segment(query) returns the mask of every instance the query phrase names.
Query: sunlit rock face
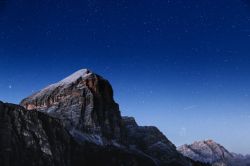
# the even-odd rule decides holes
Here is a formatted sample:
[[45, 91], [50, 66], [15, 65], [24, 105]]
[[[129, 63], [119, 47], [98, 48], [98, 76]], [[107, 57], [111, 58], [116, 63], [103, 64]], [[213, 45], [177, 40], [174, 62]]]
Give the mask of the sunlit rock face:
[[45, 88], [29, 97], [25, 98], [20, 104], [30, 111], [35, 109], [42, 112], [45, 112], [52, 116], [63, 120], [64, 124], [73, 134], [77, 134], [78, 131], [105, 136], [105, 138], [114, 139], [120, 139], [121, 135], [121, 117], [118, 104], [116, 104], [113, 98], [113, 91], [111, 86], [108, 81], [86, 69], [83, 69], [76, 72], [68, 77], [57, 83], [51, 85]]

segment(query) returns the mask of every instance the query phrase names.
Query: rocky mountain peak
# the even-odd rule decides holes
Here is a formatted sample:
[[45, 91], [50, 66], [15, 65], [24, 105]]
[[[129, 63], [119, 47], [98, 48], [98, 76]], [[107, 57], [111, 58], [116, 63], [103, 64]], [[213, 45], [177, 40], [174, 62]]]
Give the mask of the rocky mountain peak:
[[74, 82], [80, 78], [84, 79], [85, 78], [92, 74], [94, 74], [88, 69], [81, 69], [77, 71], [64, 79], [59, 82], [60, 83], [64, 84], [68, 84]]
[[206, 140], [202, 141], [197, 141], [192, 144], [188, 145], [186, 144], [179, 147], [178, 146], [178, 151], [183, 154], [183, 155], [196, 161], [204, 162], [205, 163], [209, 163], [215, 166], [245, 166], [250, 163], [249, 162], [249, 158], [245, 156], [237, 154], [231, 153], [225, 148], [221, 145], [212, 140]]
[[[113, 91], [111, 86], [109, 82], [100, 76], [94, 73], [87, 69], [82, 69], [54, 84], [48, 86], [36, 93], [28, 97], [21, 101], [20, 105], [24, 106], [27, 110], [36, 110], [47, 113], [51, 116], [61, 119], [66, 127], [74, 134], [72, 135], [77, 135], [78, 138], [85, 139], [85, 135], [79, 134], [82, 132], [99, 135], [95, 139], [102, 143], [99, 136], [103, 136], [109, 139], [120, 139], [121, 130], [121, 117], [118, 104], [116, 104], [113, 98]], [[91, 134], [91, 139], [93, 136]]]
[[[59, 88], [63, 89], [66, 88], [72, 84], [76, 83], [77, 81], [81, 79], [82, 80], [86, 79], [90, 76], [94, 74], [90, 70], [86, 69], [81, 69], [79, 70], [67, 77], [56, 83], [50, 85], [44, 88], [38, 92], [32, 95], [28, 98], [26, 98], [26, 100], [30, 99], [30, 100], [34, 99], [39, 98], [39, 97], [52, 92], [56, 89]], [[27, 109], [34, 109], [31, 106]]]
[[123, 116], [122, 119], [125, 126], [138, 127], [138, 125], [134, 117]]
[[[113, 90], [109, 82], [100, 76], [86, 69], [83, 69], [76, 72], [62, 80], [54, 84], [48, 86], [36, 93], [22, 100], [20, 104], [27, 109], [23, 110], [29, 114], [36, 113], [47, 116], [55, 120], [60, 122], [60, 126], [68, 132], [73, 139], [73, 143], [82, 144], [84, 141], [84, 145], [90, 143], [94, 145], [94, 151], [101, 149], [105, 150], [102, 154], [106, 153], [106, 146], [110, 151], [110, 146], [122, 152], [124, 152], [137, 156], [136, 159], [143, 158], [143, 165], [161, 165], [196, 166], [204, 165], [203, 164], [186, 158], [177, 151], [175, 145], [170, 142], [167, 138], [160, 130], [153, 126], [139, 126], [133, 117], [121, 117], [118, 104], [113, 100]], [[87, 152], [85, 145], [80, 151]], [[128, 158], [127, 162], [132, 160]], [[148, 163], [146, 160], [152, 161]], [[138, 166], [135, 164], [128, 164], [133, 165]], [[76, 159], [82, 159], [80, 157]]]

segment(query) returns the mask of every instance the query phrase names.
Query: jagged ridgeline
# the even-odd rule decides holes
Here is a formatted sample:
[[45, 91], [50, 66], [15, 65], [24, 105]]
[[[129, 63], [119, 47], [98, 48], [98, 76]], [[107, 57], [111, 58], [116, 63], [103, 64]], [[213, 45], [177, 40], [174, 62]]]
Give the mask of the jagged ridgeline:
[[41, 166], [66, 166], [85, 165], [90, 166], [94, 165], [107, 166], [188, 166], [201, 166], [205, 164], [191, 160], [185, 157], [177, 151], [175, 145], [170, 142], [156, 127], [150, 126], [138, 126], [133, 117], [122, 117], [118, 105], [113, 98], [113, 91], [109, 82], [100, 76], [86, 69], [82, 69], [59, 82], [51, 85], [32, 95], [22, 100], [20, 106], [11, 104], [7, 104], [0, 102], [0, 166], [36, 165]]
[[211, 164], [213, 166], [249, 166], [250, 164], [250, 156], [248, 155], [245, 156], [243, 155], [229, 152], [226, 148], [212, 140], [208, 140], [204, 141], [197, 141], [190, 145], [185, 144], [179, 147], [178, 146], [178, 151], [183, 154], [183, 155], [196, 161], [198, 161]]

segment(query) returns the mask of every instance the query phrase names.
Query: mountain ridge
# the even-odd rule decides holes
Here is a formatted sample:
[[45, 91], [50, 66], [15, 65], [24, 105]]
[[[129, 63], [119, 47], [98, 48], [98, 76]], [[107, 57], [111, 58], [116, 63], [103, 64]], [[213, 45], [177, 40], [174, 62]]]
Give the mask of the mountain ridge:
[[230, 152], [225, 148], [221, 145], [214, 141], [210, 139], [211, 140], [196, 141], [193, 143], [189, 145], [185, 144], [181, 146], [180, 146], [176, 149], [185, 156], [192, 159], [196, 161], [200, 161], [200, 162], [212, 164], [212, 166], [248, 166], [250, 163], [250, 157], [246, 155], [246, 156]]
[[[142, 165], [151, 166], [156, 166], [155, 162], [147, 156], [141, 153], [134, 151], [124, 150], [113, 145], [105, 146], [100, 146], [89, 141], [79, 141], [70, 134], [63, 126], [61, 120], [39, 111], [30, 111], [18, 105], [0, 102], [0, 166], [7, 166], [68, 166], [95, 165], [114, 166], [120, 165], [129, 166], [138, 166]], [[97, 156], [99, 160], [96, 160]]]
[[[35, 113], [43, 115], [49, 119], [55, 119], [59, 122], [58, 132], [63, 129], [67, 131], [72, 140], [73, 144], [80, 145], [78, 149], [85, 155], [91, 158], [95, 155], [92, 151], [97, 151], [96, 155], [106, 156], [108, 161], [112, 160], [112, 156], [103, 154], [104, 150], [106, 153], [111, 148], [111, 153], [118, 151], [125, 156], [114, 155], [116, 161], [120, 161], [124, 164], [124, 157], [130, 158], [135, 163], [125, 164], [135, 166], [142, 165], [144, 158], [148, 165], [171, 166], [202, 166], [206, 165], [192, 160], [185, 157], [177, 151], [175, 145], [170, 142], [160, 130], [153, 126], [139, 126], [136, 122], [134, 118], [122, 117], [119, 108], [113, 97], [113, 90], [111, 84], [104, 78], [86, 69], [82, 69], [58, 82], [48, 86], [36, 93], [22, 100], [20, 104], [24, 113], [31, 114]], [[23, 126], [30, 121], [36, 121], [36, 117], [31, 119], [27, 119], [23, 122]], [[84, 150], [84, 148], [89, 150], [92, 155], [90, 157]], [[61, 152], [56, 155], [52, 149], [51, 152], [52, 156], [61, 155]], [[60, 144], [54, 148], [60, 148]], [[40, 146], [34, 146], [35, 150]], [[74, 150], [70, 155], [75, 154]], [[53, 161], [50, 165], [56, 164]], [[45, 132], [50, 129], [45, 128]], [[90, 160], [86, 159], [83, 163]], [[21, 132], [16, 135], [22, 135]], [[38, 150], [33, 153], [37, 154]], [[69, 143], [69, 147], [73, 146]], [[7, 132], [10, 132], [7, 127]], [[45, 138], [40, 138], [46, 140], [46, 135]], [[60, 138], [55, 138], [56, 141]], [[81, 157], [75, 159], [79, 160]]]

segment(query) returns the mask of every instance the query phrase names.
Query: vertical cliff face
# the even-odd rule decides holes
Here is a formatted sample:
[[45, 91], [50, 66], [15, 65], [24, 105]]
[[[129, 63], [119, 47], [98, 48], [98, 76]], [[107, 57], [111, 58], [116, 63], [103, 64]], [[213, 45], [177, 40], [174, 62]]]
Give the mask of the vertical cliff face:
[[78, 71], [70, 76], [57, 83], [51, 85], [23, 100], [20, 104], [29, 110], [36, 110], [44, 112], [52, 116], [63, 120], [65, 126], [74, 134], [80, 133], [78, 131], [91, 134], [102, 135], [106, 138], [111, 139], [120, 139], [121, 135], [121, 117], [118, 104], [116, 104], [113, 98], [113, 91], [111, 86], [108, 81], [86, 69], [83, 69]]
[[70, 145], [71, 139], [65, 129], [60, 125], [59, 121], [39, 112], [30, 112], [25, 110], [20, 106], [13, 105], [9, 104], [0, 103], [0, 165], [3, 166], [33, 165], [68, 165], [68, 161], [70, 153]]

